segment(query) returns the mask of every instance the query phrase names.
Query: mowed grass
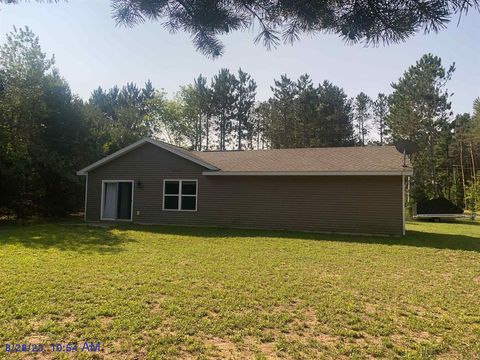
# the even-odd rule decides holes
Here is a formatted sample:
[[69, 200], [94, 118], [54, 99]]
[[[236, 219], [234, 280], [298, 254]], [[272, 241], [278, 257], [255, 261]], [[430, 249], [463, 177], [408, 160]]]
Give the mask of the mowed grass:
[[480, 223], [432, 223], [410, 222], [406, 238], [326, 235], [288, 232], [137, 226], [106, 228], [69, 224], [48, 224], [0, 227], [0, 357], [33, 357], [32, 353], [12, 355], [5, 352], [6, 343], [82, 343], [86, 341], [101, 342], [101, 353], [43, 353], [39, 358], [176, 358], [292, 358], [296, 359], [349, 358], [480, 359]]

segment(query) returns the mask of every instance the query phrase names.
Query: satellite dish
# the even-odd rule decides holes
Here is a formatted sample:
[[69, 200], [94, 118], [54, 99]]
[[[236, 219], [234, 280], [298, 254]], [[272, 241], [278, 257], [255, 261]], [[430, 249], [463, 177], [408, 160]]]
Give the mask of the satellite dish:
[[406, 167], [406, 156], [414, 153], [418, 151], [418, 145], [414, 142], [410, 140], [406, 139], [400, 139], [395, 145], [395, 146], [397, 150], [398, 151], [404, 155], [404, 162], [403, 166]]
[[405, 155], [410, 155], [418, 151], [418, 145], [414, 142], [410, 140], [404, 139], [400, 139], [395, 145], [396, 149], [401, 153]]

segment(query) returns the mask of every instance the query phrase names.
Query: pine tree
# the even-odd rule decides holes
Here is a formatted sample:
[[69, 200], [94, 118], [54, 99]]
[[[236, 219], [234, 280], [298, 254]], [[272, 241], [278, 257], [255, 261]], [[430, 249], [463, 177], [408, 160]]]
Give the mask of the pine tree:
[[[197, 112], [199, 117], [198, 124], [199, 128], [198, 133], [199, 133], [198, 146], [197, 145], [198, 150], [202, 150], [203, 148], [208, 150], [210, 145], [211, 125], [211, 112], [212, 92], [210, 88], [208, 87], [206, 78], [200, 74], [194, 81], [193, 87], [195, 91], [196, 97]], [[206, 137], [203, 141], [202, 136]]]
[[442, 195], [443, 191], [438, 181], [437, 166], [437, 152], [441, 137], [451, 114], [451, 104], [449, 100], [450, 95], [445, 84], [450, 80], [455, 68], [453, 63], [447, 70], [443, 65], [440, 58], [431, 54], [426, 54], [405, 72], [397, 83], [392, 84], [394, 91], [389, 100], [390, 112], [387, 118], [387, 123], [394, 141], [404, 138], [414, 141], [419, 145], [420, 150], [412, 159], [415, 170], [413, 181], [413, 196], [418, 200]]
[[235, 107], [238, 95], [236, 94], [237, 80], [233, 74], [232, 75], [228, 69], [221, 69], [218, 74], [214, 76], [211, 87], [212, 89], [212, 114], [215, 120], [215, 131], [217, 132], [219, 144], [218, 148], [222, 151], [226, 150], [232, 139], [233, 121], [235, 118]]
[[343, 90], [327, 81], [315, 88], [307, 74], [295, 82], [283, 75], [279, 81], [275, 80], [275, 85], [272, 89], [274, 94], [273, 98], [269, 99], [268, 104], [262, 104], [261, 109], [262, 122], [265, 138], [273, 148], [317, 147], [334, 146], [345, 146], [352, 145], [353, 132], [352, 121], [351, 104]]
[[269, 108], [268, 133], [267, 135], [273, 148], [289, 148], [294, 147], [296, 142], [297, 132], [295, 121], [295, 109], [296, 87], [294, 82], [285, 75], [282, 75], [280, 80], [274, 80], [274, 87], [271, 87], [274, 96], [269, 101]]
[[107, 133], [102, 136], [101, 140], [104, 153], [108, 154], [144, 137], [152, 136], [154, 125], [149, 123], [149, 102], [155, 97], [155, 90], [150, 81], [147, 81], [144, 88], [139, 88], [135, 83], [128, 83], [121, 88], [115, 86], [106, 91], [100, 87], [93, 91], [89, 100], [89, 105], [95, 107], [102, 112], [105, 118], [102, 125]]
[[324, 81], [318, 88], [319, 94], [319, 123], [317, 123], [314, 130], [317, 134], [314, 147], [322, 147], [351, 146], [354, 144], [353, 117], [351, 101], [348, 98], [343, 89], [333, 84], [328, 81]]
[[[478, 1], [466, 0], [393, 1], [299, 1], [230, 0], [220, 1], [190, 0], [174, 1], [112, 0], [113, 16], [118, 23], [129, 26], [149, 20], [162, 22], [172, 32], [185, 31], [190, 34], [196, 49], [211, 57], [221, 56], [224, 50], [224, 46], [218, 37], [240, 30], [250, 29], [256, 24], [260, 30], [254, 41], [261, 42], [268, 48], [274, 47], [281, 43], [292, 43], [299, 39], [302, 34], [334, 33], [350, 43], [362, 42], [366, 44], [377, 44], [403, 41], [417, 32], [440, 31], [456, 15], [461, 15], [471, 9], [478, 9]], [[0, 0], [8, 2], [16, 2], [20, 0]]]
[[242, 143], [245, 138], [250, 139], [253, 137], [254, 125], [252, 115], [255, 103], [256, 89], [257, 85], [250, 75], [240, 69], [238, 70], [238, 80], [236, 83], [236, 105], [235, 103], [236, 111], [236, 123], [237, 149], [242, 151]]
[[319, 98], [318, 89], [314, 87], [313, 83], [308, 74], [304, 74], [296, 81], [297, 94], [295, 102], [296, 103], [295, 110], [295, 117], [297, 125], [298, 133], [294, 147], [310, 147], [313, 142], [313, 138], [315, 135], [314, 129], [315, 123], [318, 123], [319, 110]]
[[354, 118], [355, 118], [357, 134], [357, 140], [360, 145], [365, 146], [366, 142], [366, 138], [368, 137], [370, 127], [369, 122], [371, 119], [371, 114], [370, 110], [371, 106], [371, 99], [365, 93], [361, 92], [355, 99], [355, 105], [354, 103], [355, 113]]
[[388, 129], [386, 123], [386, 119], [388, 115], [389, 110], [388, 103], [388, 98], [384, 93], [379, 93], [376, 100], [372, 103], [373, 113], [373, 118], [377, 133], [379, 137], [379, 141], [380, 145], [384, 145], [386, 138], [388, 134]]
[[33, 213], [45, 216], [62, 216], [76, 209], [82, 196], [82, 186], [74, 175], [78, 164], [84, 161], [89, 150], [87, 146], [88, 131], [82, 118], [83, 103], [71, 93], [69, 86], [54, 67], [54, 58], [48, 56], [42, 51], [38, 37], [28, 28], [15, 29], [6, 35], [6, 40], [0, 49], [0, 209], [8, 209], [21, 219]]

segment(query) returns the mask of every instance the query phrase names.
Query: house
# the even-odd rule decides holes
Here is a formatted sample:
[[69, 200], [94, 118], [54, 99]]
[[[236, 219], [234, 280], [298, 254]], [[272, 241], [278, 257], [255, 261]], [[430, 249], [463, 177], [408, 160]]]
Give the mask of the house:
[[298, 230], [326, 232], [404, 235], [404, 190], [405, 176], [412, 175], [412, 168], [403, 166], [403, 157], [393, 146], [381, 146], [232, 151], [189, 151], [157, 140], [142, 139], [84, 168], [76, 174], [86, 176], [85, 219], [92, 222], [105, 221], [129, 221], [133, 223]]

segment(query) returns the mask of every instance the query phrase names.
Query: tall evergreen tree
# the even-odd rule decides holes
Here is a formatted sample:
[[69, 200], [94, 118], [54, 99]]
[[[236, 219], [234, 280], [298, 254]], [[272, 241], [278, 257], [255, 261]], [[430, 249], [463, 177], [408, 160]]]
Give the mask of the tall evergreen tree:
[[391, 131], [391, 136], [394, 141], [404, 138], [409, 139], [418, 143], [420, 150], [412, 159], [415, 170], [413, 182], [413, 195], [416, 200], [442, 195], [443, 190], [439, 184], [437, 172], [438, 162], [437, 152], [441, 151], [438, 147], [441, 143], [441, 137], [445, 134], [446, 124], [451, 114], [451, 104], [449, 100], [450, 95], [445, 85], [450, 80], [455, 68], [453, 63], [447, 70], [443, 65], [440, 58], [431, 54], [426, 54], [405, 72], [398, 82], [392, 84], [394, 91], [389, 100], [390, 112], [387, 118], [387, 124]]
[[470, 126], [468, 128], [468, 133], [466, 137], [468, 144], [468, 151], [470, 158], [471, 169], [470, 174], [470, 180], [467, 185], [466, 196], [472, 212], [478, 212], [480, 209], [480, 98], [477, 98], [474, 102]]
[[480, 97], [475, 99], [473, 106], [473, 111], [471, 124], [469, 130], [469, 139], [475, 146], [476, 159], [477, 163], [480, 163]]
[[354, 117], [355, 119], [355, 125], [357, 133], [357, 140], [360, 145], [365, 146], [366, 142], [366, 138], [368, 137], [370, 127], [369, 123], [371, 119], [371, 114], [370, 110], [371, 106], [371, 98], [362, 91], [355, 99], [355, 105], [354, 103], [355, 113]]
[[321, 147], [352, 146], [354, 142], [353, 136], [353, 123], [352, 106], [351, 102], [348, 98], [343, 89], [333, 84], [328, 81], [324, 81], [319, 87], [320, 103], [319, 109], [320, 115], [319, 114], [320, 123], [316, 126], [315, 130], [318, 134], [315, 139], [315, 143], [313, 146]]
[[271, 147], [268, 141], [268, 137], [271, 132], [270, 132], [268, 127], [269, 123], [269, 118], [271, 110], [270, 108], [270, 104], [268, 101], [264, 101], [257, 104], [253, 115], [254, 121], [254, 127], [253, 136], [249, 140], [249, 149], [263, 149]]
[[102, 145], [105, 152], [108, 153], [115, 151], [143, 137], [147, 137], [152, 136], [153, 124], [149, 124], [148, 109], [148, 103], [154, 97], [155, 91], [151, 82], [148, 80], [143, 88], [139, 88], [136, 84], [128, 83], [121, 88], [115, 86], [106, 91], [100, 87], [93, 91], [89, 100], [89, 105], [93, 106], [102, 112], [105, 118], [106, 125], [102, 125], [109, 133], [103, 134], [99, 141], [106, 141]]
[[384, 145], [386, 138], [388, 134], [388, 129], [386, 123], [386, 119], [388, 115], [389, 109], [388, 102], [388, 98], [384, 93], [379, 93], [376, 100], [372, 104], [373, 116], [373, 120], [379, 139], [380, 145]]
[[[197, 113], [199, 118], [198, 123], [199, 129], [200, 127], [199, 133], [200, 137], [198, 141], [199, 146], [197, 146], [198, 150], [204, 148], [208, 150], [210, 145], [211, 131], [212, 93], [211, 89], [208, 87], [206, 78], [200, 74], [194, 81], [193, 87], [195, 91], [197, 109]], [[205, 140], [201, 139], [204, 135]], [[205, 143], [203, 147], [202, 148], [202, 143]]]
[[274, 86], [271, 88], [273, 92], [273, 96], [269, 101], [269, 107], [270, 111], [266, 120], [266, 124], [265, 128], [268, 129], [267, 138], [268, 136], [272, 148], [287, 148], [294, 147], [296, 142], [297, 132], [295, 118], [295, 109], [296, 87], [294, 82], [285, 75], [282, 75], [280, 80], [274, 80]]
[[296, 128], [299, 133], [296, 137], [294, 147], [310, 147], [314, 136], [315, 136], [314, 129], [316, 123], [318, 123], [319, 111], [319, 94], [308, 74], [304, 74], [296, 81], [296, 105], [294, 111], [295, 118], [297, 124]]
[[280, 81], [275, 81], [275, 87], [272, 88], [274, 95], [268, 102], [268, 107], [264, 104], [262, 109], [263, 125], [266, 137], [273, 148], [317, 147], [332, 146], [347, 146], [352, 144], [353, 131], [352, 124], [351, 104], [343, 90], [327, 81], [315, 88], [308, 76], [304, 75], [296, 83], [283, 75]]
[[236, 89], [238, 81], [233, 74], [232, 75], [228, 69], [221, 69], [218, 74], [214, 76], [211, 87], [212, 89], [212, 114], [215, 120], [215, 130], [217, 131], [219, 144], [219, 150], [226, 150], [232, 140], [233, 121], [235, 118], [235, 106], [237, 102], [237, 96]]
[[452, 159], [452, 186], [450, 200], [454, 201], [456, 204], [465, 208], [467, 207], [465, 194], [467, 180], [470, 178], [466, 168], [470, 162], [467, 149], [467, 145], [468, 143], [467, 138], [471, 124], [472, 119], [469, 113], [464, 114], [458, 114], [455, 118], [451, 125], [453, 138], [450, 150], [450, 155]]
[[209, 149], [212, 132], [211, 116], [212, 106], [212, 92], [207, 83], [207, 79], [200, 74], [194, 81], [193, 84], [181, 87], [177, 97], [178, 105], [182, 108], [182, 112], [184, 119], [180, 120], [183, 125], [176, 129], [189, 129], [185, 135], [190, 139], [191, 148], [198, 151], [205, 149]]
[[179, 112], [181, 118], [176, 120], [183, 125], [178, 129], [184, 129], [184, 134], [189, 140], [192, 149], [198, 151], [202, 149], [202, 143], [204, 131], [204, 122], [199, 96], [195, 85], [182, 86], [177, 98], [178, 108], [182, 110]]
[[0, 48], [0, 71], [2, 82], [0, 90], [0, 165], [0, 208], [7, 208], [14, 212], [20, 219], [33, 212], [48, 216], [64, 215], [73, 210], [80, 203], [82, 186], [75, 175], [76, 165], [82, 162], [85, 157], [83, 143], [88, 131], [85, 127], [81, 117], [83, 103], [72, 95], [67, 83], [53, 67], [55, 61], [42, 52], [38, 37], [28, 28], [15, 29], [6, 36], [6, 42]]
[[236, 94], [236, 105], [235, 103], [236, 111], [236, 123], [237, 149], [242, 151], [242, 145], [244, 138], [249, 139], [253, 138], [254, 126], [252, 114], [254, 109], [256, 92], [257, 85], [250, 75], [240, 69], [238, 70], [238, 79], [235, 90]]

